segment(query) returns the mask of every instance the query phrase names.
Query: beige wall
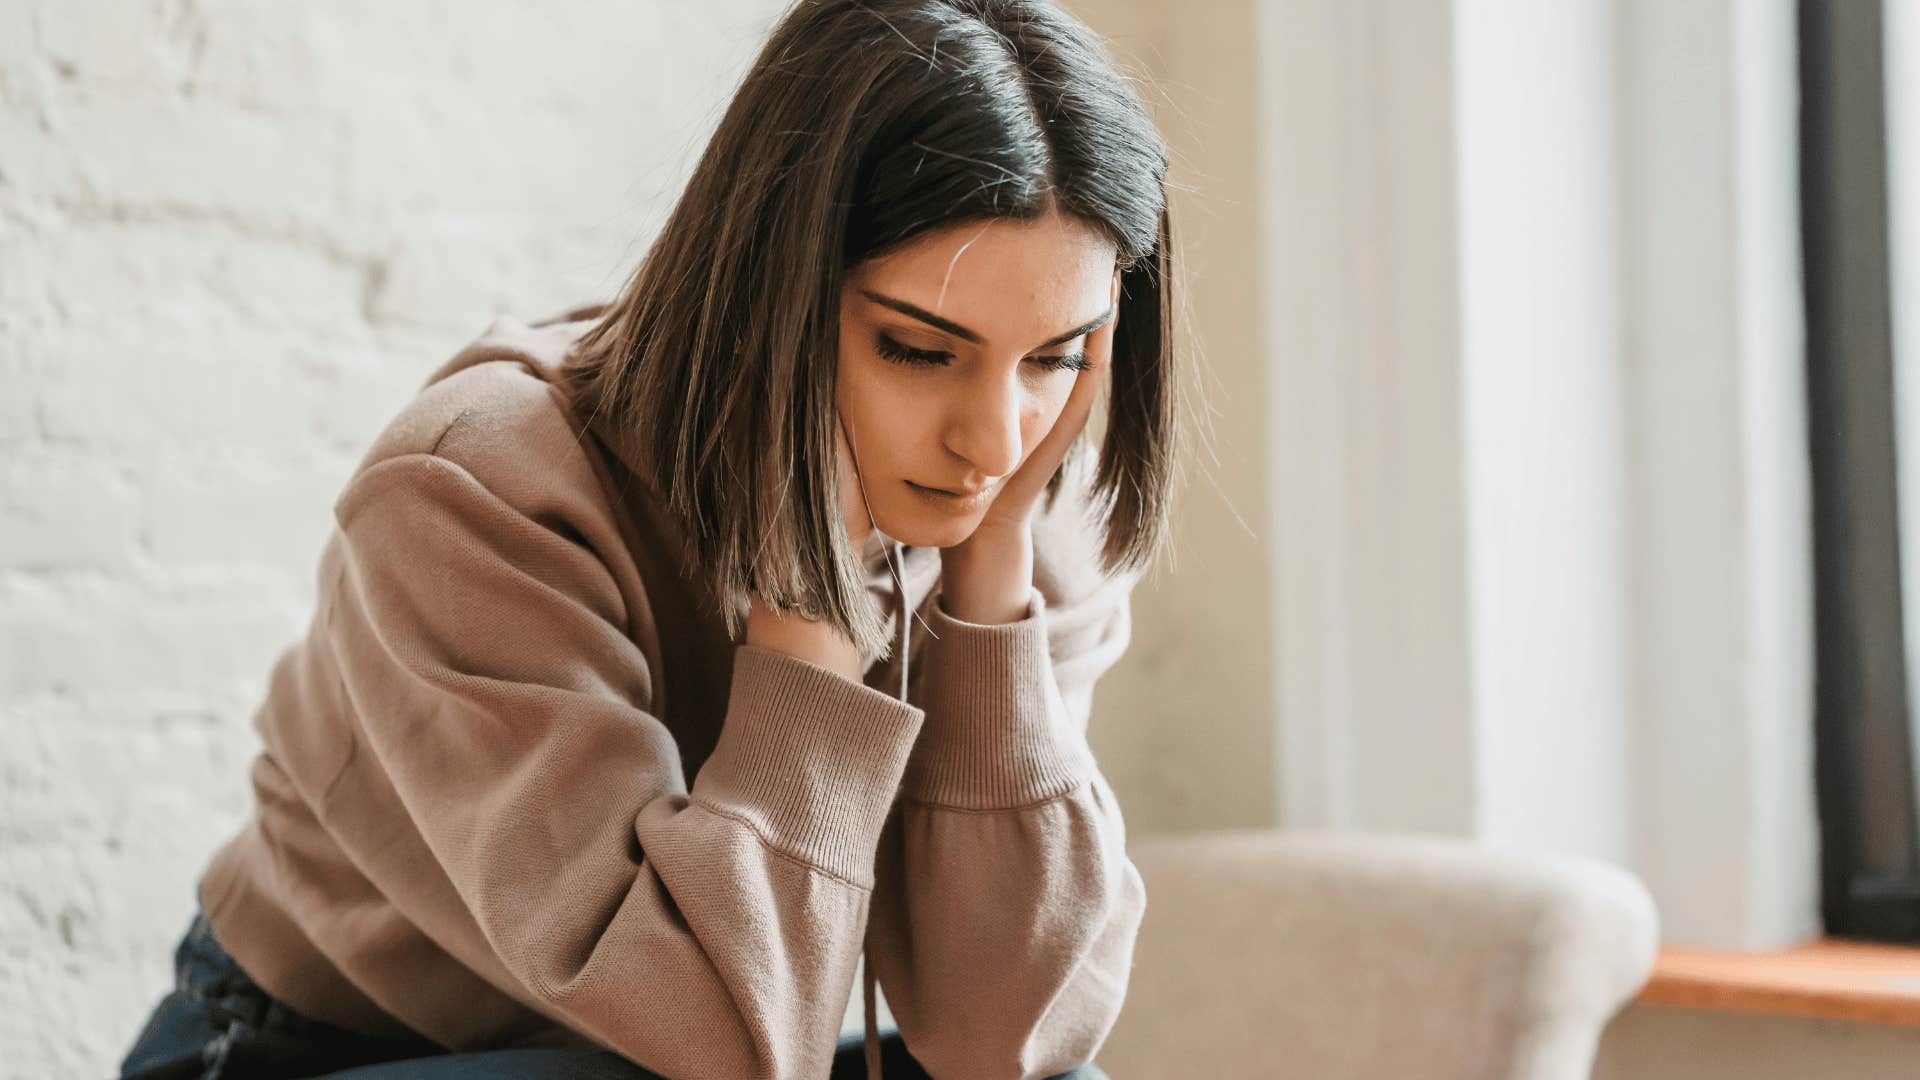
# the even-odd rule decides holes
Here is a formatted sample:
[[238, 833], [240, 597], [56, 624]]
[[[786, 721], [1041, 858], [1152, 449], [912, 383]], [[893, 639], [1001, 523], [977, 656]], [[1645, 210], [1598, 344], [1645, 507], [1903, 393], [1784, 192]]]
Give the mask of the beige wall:
[[1120, 62], [1145, 80], [1142, 89], [1173, 152], [1172, 193], [1176, 247], [1186, 258], [1195, 375], [1191, 417], [1196, 434], [1211, 428], [1211, 450], [1196, 436], [1177, 510], [1174, 549], [1135, 591], [1133, 642], [1122, 662], [1100, 683], [1090, 740], [1136, 832], [1275, 824], [1272, 696], [1267, 672], [1270, 643], [1268, 562], [1262, 409], [1266, 392], [1258, 299], [1257, 166], [1251, 87], [1255, 70], [1248, 3], [1238, 0], [1179, 6], [1111, 0], [1070, 0], [1064, 5], [1109, 39]]
[[1890, 1080], [1920, 1075], [1920, 1029], [1834, 1020], [1727, 1011], [1633, 1006], [1619, 1014], [1605, 1032], [1593, 1075], [1594, 1080], [1864, 1080]]
[[[1135, 602], [1135, 641], [1128, 655], [1101, 686], [1093, 740], [1135, 832], [1276, 823], [1275, 696], [1267, 671], [1273, 642], [1269, 613], [1277, 608], [1268, 568], [1274, 558], [1266, 483], [1269, 346], [1263, 340], [1259, 302], [1263, 253], [1258, 250], [1260, 199], [1258, 103], [1253, 96], [1259, 70], [1252, 0], [1177, 5], [1170, 0], [1065, 0], [1070, 8], [1111, 40], [1120, 59], [1153, 83], [1146, 91], [1175, 154], [1176, 223], [1190, 272], [1190, 307], [1218, 461], [1198, 453], [1177, 524], [1177, 560], [1141, 586]], [[1593, 1076], [1598, 1080], [1802, 1080], [1809, 1077], [1875, 1078], [1920, 1075], [1920, 1029], [1740, 1012], [1629, 1006], [1606, 1028]]]

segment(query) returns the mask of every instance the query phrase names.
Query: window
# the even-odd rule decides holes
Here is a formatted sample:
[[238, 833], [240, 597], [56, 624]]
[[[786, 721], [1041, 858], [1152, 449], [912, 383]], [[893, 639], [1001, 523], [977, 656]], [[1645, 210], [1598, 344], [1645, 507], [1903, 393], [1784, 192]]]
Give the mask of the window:
[[[1908, 24], [1920, 19], [1914, 0], [1888, 0], [1888, 7], [1854, 0], [1801, 0], [1798, 8], [1801, 87], [1801, 172], [1816, 618], [1816, 748], [1824, 923], [1830, 936], [1920, 943], [1920, 817], [1917, 812], [1912, 647], [1920, 645], [1920, 548], [1920, 354], [1896, 348], [1896, 317], [1920, 320], [1920, 304], [1895, 292], [1892, 218], [1920, 212], [1910, 171], [1890, 172], [1889, 115], [1914, 128], [1904, 100], [1889, 108], [1887, 69], [1904, 74], [1909, 53], [1888, 53], [1912, 45]], [[1903, 145], [1906, 156], [1916, 154], [1911, 135]]]

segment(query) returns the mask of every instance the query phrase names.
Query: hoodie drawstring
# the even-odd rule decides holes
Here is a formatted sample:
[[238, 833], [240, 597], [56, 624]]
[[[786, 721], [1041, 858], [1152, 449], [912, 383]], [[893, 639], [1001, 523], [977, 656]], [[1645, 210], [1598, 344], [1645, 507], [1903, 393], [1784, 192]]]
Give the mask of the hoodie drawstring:
[[869, 947], [863, 960], [864, 974], [865, 1055], [869, 1080], [882, 1080], [883, 1075], [880, 1060], [880, 1050], [876, 1029], [876, 1008], [875, 977], [871, 962], [871, 951]]
[[[898, 699], [903, 703], [908, 700], [909, 684], [909, 648], [911, 616], [899, 567], [904, 564], [904, 545], [888, 538], [895, 599], [895, 652], [899, 667], [899, 682]], [[865, 1055], [869, 1080], [883, 1080], [881, 1054], [877, 1032], [876, 977], [872, 963], [872, 921], [870, 916], [863, 948], [863, 989], [865, 1024]]]

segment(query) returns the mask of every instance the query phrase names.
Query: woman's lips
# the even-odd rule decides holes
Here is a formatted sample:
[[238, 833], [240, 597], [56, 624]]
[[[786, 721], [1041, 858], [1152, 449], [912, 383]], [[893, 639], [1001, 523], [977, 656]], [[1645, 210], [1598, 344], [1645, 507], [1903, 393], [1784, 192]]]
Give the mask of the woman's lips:
[[969, 495], [938, 488], [929, 487], [907, 480], [906, 485], [925, 500], [952, 510], [970, 510], [984, 504], [988, 496], [987, 488]]

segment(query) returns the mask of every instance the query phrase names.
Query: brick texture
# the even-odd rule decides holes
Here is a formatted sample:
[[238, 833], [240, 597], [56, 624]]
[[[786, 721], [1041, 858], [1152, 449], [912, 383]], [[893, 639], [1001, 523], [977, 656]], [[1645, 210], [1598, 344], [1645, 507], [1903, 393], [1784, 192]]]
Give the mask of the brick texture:
[[171, 979], [171, 958], [203, 860], [246, 814], [251, 712], [275, 655], [305, 627], [334, 494], [370, 438], [440, 360], [504, 311], [531, 318], [614, 293], [676, 195], [732, 87], [782, 5], [774, 0], [508, 3], [501, 0], [331, 0], [323, 4], [186, 0], [0, 0], [0, 734], [0, 1077], [108, 1076]]

